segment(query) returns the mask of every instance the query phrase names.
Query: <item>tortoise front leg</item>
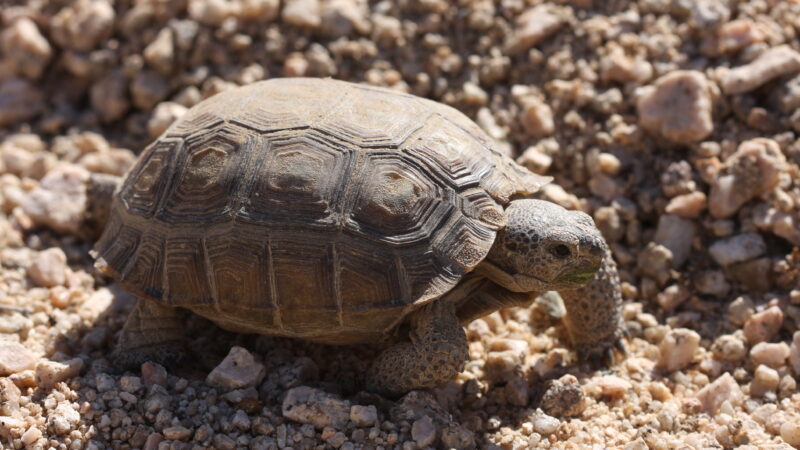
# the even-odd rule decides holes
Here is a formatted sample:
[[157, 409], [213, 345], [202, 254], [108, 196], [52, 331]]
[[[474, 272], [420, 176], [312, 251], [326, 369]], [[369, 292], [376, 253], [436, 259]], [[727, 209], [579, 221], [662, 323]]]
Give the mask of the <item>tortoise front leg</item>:
[[574, 349], [581, 360], [587, 360], [595, 366], [609, 365], [614, 361], [614, 349], [624, 352], [622, 337], [623, 330], [621, 317], [622, 301], [619, 278], [616, 266], [609, 250], [607, 250], [600, 268], [591, 281], [583, 287], [576, 289], [559, 291], [567, 311], [563, 321]]
[[453, 304], [440, 299], [432, 302], [413, 314], [411, 321], [410, 342], [399, 343], [382, 352], [373, 363], [367, 374], [367, 390], [391, 396], [396, 396], [414, 389], [433, 387], [456, 376], [463, 368], [468, 357], [468, 347], [465, 333], [458, 320]]
[[116, 350], [112, 353], [112, 360], [115, 366], [134, 369], [147, 361], [155, 362], [163, 365], [172, 366], [181, 359], [184, 354], [184, 342], [183, 325], [180, 320], [177, 309], [157, 302], [140, 298], [128, 318], [119, 338]]

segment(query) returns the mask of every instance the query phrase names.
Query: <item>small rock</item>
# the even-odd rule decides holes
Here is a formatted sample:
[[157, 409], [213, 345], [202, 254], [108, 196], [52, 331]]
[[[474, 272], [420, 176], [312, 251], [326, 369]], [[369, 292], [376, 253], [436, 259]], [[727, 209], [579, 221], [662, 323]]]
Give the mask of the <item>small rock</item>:
[[752, 315], [755, 312], [753, 302], [747, 297], [743, 296], [741, 297], [737, 297], [728, 307], [728, 319], [734, 324], [739, 326], [743, 325]]
[[180, 104], [172, 102], [161, 102], [155, 107], [151, 116], [147, 124], [148, 132], [151, 139], [155, 139], [167, 130], [172, 123], [179, 119], [187, 112], [188, 108]]
[[421, 418], [414, 421], [412, 425], [411, 434], [412, 439], [416, 441], [418, 448], [424, 448], [433, 445], [436, 438], [436, 428], [431, 417], [426, 415]]
[[17, 73], [31, 79], [36, 80], [41, 77], [52, 56], [52, 49], [49, 43], [32, 20], [26, 17], [21, 17], [8, 26], [0, 35], [0, 46], [6, 59]]
[[712, 345], [711, 350], [716, 358], [721, 360], [733, 362], [741, 361], [747, 354], [747, 349], [744, 342], [740, 339], [733, 335], [722, 335], [716, 339]]
[[722, 298], [726, 296], [730, 290], [730, 285], [726, 279], [725, 274], [719, 270], [708, 270], [701, 273], [694, 283], [695, 288], [702, 294], [711, 295], [720, 298]]
[[350, 420], [358, 427], [370, 427], [377, 423], [378, 419], [377, 410], [375, 406], [371, 405], [366, 406], [362, 405], [353, 405], [350, 410]]
[[306, 386], [301, 386], [288, 390], [282, 404], [282, 413], [285, 418], [301, 423], [310, 424], [320, 430], [328, 426], [338, 429], [344, 429], [350, 417], [351, 403], [332, 394]]
[[40, 429], [34, 426], [32, 426], [26, 430], [21, 437], [23, 443], [27, 446], [33, 446], [43, 435]]
[[599, 389], [601, 395], [615, 399], [619, 399], [625, 397], [632, 387], [631, 383], [626, 380], [615, 375], [605, 375], [598, 378], [594, 381]]
[[60, 403], [53, 412], [48, 415], [47, 420], [48, 427], [49, 427], [54, 431], [56, 435], [65, 435], [71, 431], [77, 426], [81, 419], [80, 413], [73, 408], [70, 403]]
[[644, 275], [653, 279], [660, 285], [664, 285], [670, 278], [670, 268], [672, 265], [672, 252], [664, 246], [653, 242], [650, 242], [639, 255], [637, 262], [637, 271]]
[[365, 3], [354, 0], [328, 0], [322, 3], [321, 16], [321, 30], [322, 34], [329, 37], [336, 38], [349, 35], [354, 31], [364, 34], [368, 33], [370, 29], [370, 23], [368, 17], [369, 11]]
[[255, 360], [252, 354], [242, 347], [234, 346], [226, 357], [208, 376], [206, 380], [210, 385], [229, 390], [255, 386], [262, 381], [266, 373], [266, 370], [263, 364]]
[[764, 311], [755, 314], [750, 317], [745, 324], [744, 329], [744, 333], [748, 341], [752, 345], [761, 342], [769, 341], [780, 329], [782, 325], [784, 316], [782, 310], [777, 306], [772, 306]]
[[760, 234], [756, 233], [744, 233], [739, 235], [717, 241], [712, 244], [709, 248], [709, 253], [719, 265], [725, 267], [737, 263], [754, 259], [762, 255], [766, 252], [766, 245]]
[[780, 381], [780, 377], [777, 371], [769, 367], [760, 364], [755, 371], [755, 375], [750, 384], [750, 395], [756, 398], [761, 397], [768, 392], [774, 392], [778, 387]]
[[66, 280], [66, 276], [68, 268], [66, 262], [66, 256], [60, 248], [54, 247], [38, 253], [27, 270], [27, 274], [36, 285], [46, 287], [63, 286]]
[[511, 405], [520, 406], [527, 406], [529, 398], [529, 388], [527, 380], [522, 377], [513, 377], [506, 385], [504, 389], [506, 401]]
[[43, 389], [50, 389], [60, 382], [65, 381], [78, 376], [83, 366], [83, 361], [79, 358], [75, 358], [64, 362], [59, 362], [47, 360], [43, 360], [37, 363], [35, 368], [36, 374], [36, 382], [39, 387]]
[[681, 328], [677, 328], [669, 331], [659, 345], [660, 355], [656, 368], [664, 372], [669, 373], [682, 369], [690, 364], [699, 345], [700, 341], [700, 335], [692, 330]]
[[686, 286], [680, 284], [676, 284], [668, 287], [656, 295], [656, 300], [660, 307], [666, 311], [672, 311], [687, 300], [689, 299], [690, 293]]
[[496, 339], [490, 346], [490, 350], [487, 355], [486, 366], [485, 364], [486, 378], [495, 382], [505, 382], [512, 378], [516, 372], [520, 370], [525, 361], [528, 346], [527, 342], [519, 340], [503, 339]]
[[790, 348], [785, 342], [775, 343], [771, 343], [761, 342], [752, 347], [750, 351], [750, 356], [754, 364], [762, 364], [776, 369], [785, 365], [787, 359], [791, 353]]
[[104, 123], [109, 123], [120, 119], [127, 113], [130, 108], [130, 103], [128, 99], [128, 88], [127, 79], [121, 69], [110, 72], [102, 78], [94, 82], [90, 90], [90, 101], [93, 108]]
[[715, 416], [721, 405], [726, 401], [735, 404], [740, 403], [744, 396], [739, 386], [730, 373], [726, 372], [711, 383], [707, 385], [697, 392], [695, 398], [700, 401], [702, 408], [710, 415]]
[[280, 0], [240, 0], [239, 5], [239, 17], [246, 21], [259, 22], [269, 22], [275, 20], [278, 16], [280, 5]]
[[167, 386], [167, 373], [165, 368], [158, 364], [151, 362], [146, 362], [141, 365], [142, 382], [143, 381], [145, 386], [149, 387], [154, 385]]
[[185, 427], [181, 426], [171, 426], [173, 427], [168, 427], [162, 430], [162, 434], [166, 439], [183, 441], [188, 439], [191, 435], [192, 431]]
[[793, 415], [780, 426], [780, 436], [786, 443], [796, 448], [800, 448], [800, 416], [797, 415]]
[[544, 436], [550, 435], [556, 432], [561, 422], [556, 418], [546, 414], [542, 410], [538, 409], [531, 419], [534, 431]]
[[316, 29], [320, 26], [322, 21], [321, 12], [321, 4], [320, 0], [285, 0], [281, 14], [282, 20], [287, 24], [293, 26], [312, 29]]
[[228, 0], [190, 0], [187, 8], [190, 18], [204, 25], [214, 26], [219, 25], [234, 12], [233, 4]]
[[707, 208], [707, 199], [706, 194], [700, 191], [696, 191], [691, 193], [677, 196], [672, 198], [665, 208], [665, 212], [685, 219], [693, 219], [699, 217], [702, 212]]
[[753, 90], [773, 79], [800, 71], [800, 54], [787, 45], [781, 45], [767, 50], [757, 58], [748, 64], [728, 71], [721, 77], [720, 83], [725, 93], [729, 95], [745, 93]]
[[159, 433], [151, 433], [147, 438], [143, 448], [143, 450], [156, 450], [159, 448], [159, 444], [164, 440], [163, 436]]
[[144, 49], [143, 54], [146, 63], [151, 67], [160, 73], [167, 75], [172, 71], [174, 60], [174, 34], [172, 28], [168, 27], [164, 27], [159, 32], [155, 39]]
[[606, 81], [623, 83], [636, 82], [642, 84], [651, 78], [653, 74], [653, 67], [647, 60], [641, 57], [632, 58], [628, 56], [623, 48], [612, 41], [608, 44], [611, 48], [608, 53], [601, 58], [600, 63], [600, 74], [602, 79]]
[[764, 40], [764, 35], [753, 21], [748, 19], [742, 19], [729, 22], [722, 25], [718, 31], [717, 42], [717, 51], [720, 53], [734, 53], [754, 43]]
[[513, 33], [506, 44], [506, 53], [512, 55], [524, 52], [536, 45], [560, 29], [565, 22], [547, 6], [540, 5], [527, 10], [517, 17]]
[[796, 331], [793, 336], [790, 350], [789, 361], [793, 369], [795, 374], [800, 377], [800, 331]]
[[137, 74], [132, 81], [130, 86], [130, 90], [133, 103], [137, 108], [144, 110], [149, 110], [169, 95], [170, 91], [170, 85], [168, 80], [154, 71], [145, 70]]
[[62, 9], [52, 18], [50, 31], [54, 41], [62, 47], [84, 52], [88, 52], [92, 50], [102, 41], [110, 37], [113, 31], [115, 15], [114, 9], [109, 2], [102, 0], [77, 0], [69, 6]]
[[45, 103], [43, 94], [37, 87], [25, 79], [10, 77], [0, 83], [0, 127], [7, 127], [22, 122], [31, 120], [43, 112], [45, 108]]
[[58, 232], [74, 234], [79, 234], [83, 226], [87, 204], [86, 187], [91, 174], [81, 166], [70, 164], [56, 166], [46, 174], [38, 186], [28, 193], [21, 206], [23, 210], [36, 224], [49, 227]]
[[540, 151], [537, 146], [532, 146], [525, 150], [522, 155], [518, 158], [517, 162], [532, 171], [538, 174], [545, 174], [552, 164], [552, 157]]
[[696, 228], [693, 222], [674, 215], [665, 214], [660, 216], [656, 233], [653, 239], [656, 243], [662, 245], [671, 251], [672, 257], [671, 264], [672, 268], [680, 268], [690, 255], [692, 242], [696, 233]]
[[525, 98], [522, 102], [520, 116], [520, 121], [526, 131], [533, 137], [539, 138], [552, 135], [555, 130], [555, 125], [552, 110], [549, 105], [545, 103], [537, 97], [532, 96]]
[[546, 389], [539, 406], [548, 414], [557, 417], [570, 417], [579, 415], [586, 409], [586, 402], [585, 395], [577, 379], [572, 375], [564, 375], [560, 379], [548, 381]]
[[773, 140], [764, 138], [757, 138], [741, 143], [736, 152], [726, 159], [724, 165], [714, 178], [711, 188], [709, 199], [710, 213], [716, 218], [724, 218], [731, 217], [746, 203], [753, 198], [773, 189], [779, 181], [780, 173], [785, 169], [786, 161], [777, 142]]
[[451, 449], [467, 449], [476, 448], [474, 433], [456, 423], [449, 423], [441, 429], [441, 445], [446, 448]]
[[642, 88], [638, 91], [637, 109], [641, 126], [650, 132], [674, 142], [686, 144], [701, 141], [713, 132], [712, 105], [709, 83], [701, 72], [679, 70], [667, 74], [656, 80], [653, 85]]
[[18, 343], [6, 341], [0, 341], [0, 376], [8, 376], [20, 372], [34, 368], [37, 360], [35, 356], [25, 347]]

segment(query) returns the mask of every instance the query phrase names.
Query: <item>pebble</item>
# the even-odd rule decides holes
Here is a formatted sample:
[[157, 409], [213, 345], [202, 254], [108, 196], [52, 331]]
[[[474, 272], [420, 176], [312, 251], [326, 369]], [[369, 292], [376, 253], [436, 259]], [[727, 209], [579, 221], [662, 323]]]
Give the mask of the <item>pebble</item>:
[[778, 387], [780, 381], [780, 377], [777, 371], [769, 367], [760, 364], [755, 371], [754, 377], [750, 384], [750, 395], [756, 398], [761, 397], [768, 392], [774, 392]]
[[679, 70], [667, 74], [656, 80], [653, 85], [642, 88], [638, 91], [637, 108], [640, 126], [650, 132], [674, 142], [686, 144], [701, 141], [713, 132], [712, 105], [710, 89], [707, 79], [701, 72]]
[[507, 402], [512, 405], [519, 406], [527, 406], [529, 399], [529, 388], [528, 381], [522, 377], [515, 377], [508, 381], [504, 389], [505, 397]]
[[48, 287], [61, 286], [65, 284], [68, 269], [66, 256], [62, 250], [56, 247], [39, 252], [27, 270], [27, 274], [36, 285], [44, 287]]
[[353, 405], [350, 410], [350, 420], [358, 427], [369, 427], [375, 425], [378, 420], [378, 416], [376, 407], [372, 405], [365, 406], [363, 405]]
[[773, 140], [764, 138], [757, 138], [741, 143], [736, 152], [726, 159], [722, 168], [717, 174], [713, 180], [709, 197], [710, 212], [716, 218], [725, 218], [733, 216], [744, 204], [755, 197], [772, 190], [779, 181], [781, 172], [785, 169], [786, 161], [777, 142]]
[[758, 26], [754, 21], [747, 19], [742, 19], [729, 22], [722, 25], [718, 31], [717, 42], [717, 50], [721, 53], [734, 53], [752, 44], [762, 41], [765, 35], [759, 30]]
[[37, 386], [43, 389], [49, 389], [54, 387], [57, 383], [71, 379], [78, 376], [83, 366], [83, 360], [79, 358], [75, 358], [67, 361], [61, 362], [46, 360], [42, 360], [37, 363], [35, 369]]
[[718, 270], [706, 270], [701, 273], [699, 277], [695, 280], [694, 285], [698, 292], [702, 294], [711, 295], [718, 298], [724, 298], [729, 292], [731, 287], [722, 271]]
[[545, 174], [549, 169], [553, 161], [552, 157], [544, 153], [536, 146], [531, 146], [523, 152], [523, 154], [518, 158], [517, 162], [537, 174]]
[[567, 374], [556, 380], [549, 381], [541, 400], [540, 405], [543, 411], [550, 415], [558, 417], [572, 417], [580, 415], [586, 408], [587, 404], [584, 392], [581, 386], [575, 376]]
[[115, 13], [113, 8], [109, 2], [102, 0], [77, 0], [70, 5], [61, 9], [52, 19], [50, 30], [52, 38], [61, 47], [84, 52], [88, 52], [92, 50], [102, 41], [110, 37], [113, 32]]
[[206, 380], [210, 385], [224, 389], [229, 390], [255, 386], [260, 383], [266, 374], [266, 370], [263, 364], [255, 360], [252, 354], [244, 348], [237, 346], [233, 346], [224, 360], [208, 375]]
[[33, 446], [43, 435], [41, 430], [35, 426], [31, 426], [22, 434], [21, 438], [23, 443], [27, 446]]
[[58, 435], [66, 435], [76, 427], [81, 420], [80, 413], [73, 408], [70, 403], [60, 403], [55, 409], [47, 418], [47, 425]]
[[506, 45], [506, 53], [512, 55], [524, 52], [536, 45], [559, 30], [565, 22], [546, 5], [539, 5], [527, 10], [517, 17], [513, 32]]
[[0, 376], [7, 376], [35, 368], [37, 360], [33, 353], [24, 346], [16, 342], [0, 341]]
[[707, 198], [706, 194], [700, 191], [696, 191], [691, 193], [678, 196], [671, 198], [664, 211], [668, 214], [674, 215], [684, 219], [696, 219], [707, 207]]
[[660, 216], [655, 235], [653, 239], [655, 243], [659, 244], [669, 249], [672, 255], [671, 264], [672, 268], [679, 268], [686, 262], [689, 257], [693, 240], [696, 233], [696, 227], [692, 221], [669, 214], [665, 214]]
[[157, 104], [168, 96], [170, 92], [170, 85], [168, 79], [154, 71], [144, 70], [135, 76], [130, 85], [130, 91], [133, 105], [142, 110], [149, 111]]
[[110, 72], [105, 76], [94, 82], [90, 90], [90, 102], [92, 107], [103, 122], [108, 123], [116, 121], [122, 118], [129, 110], [131, 105], [128, 96], [128, 82], [124, 73], [121, 69]]
[[531, 420], [534, 432], [538, 433], [544, 436], [550, 435], [556, 432], [561, 422], [555, 417], [545, 414], [541, 409], [537, 409]]
[[498, 339], [493, 342], [487, 355], [485, 369], [487, 378], [495, 382], [504, 382], [510, 380], [521, 368], [525, 361], [527, 353], [528, 345], [525, 341], [506, 339]]
[[796, 331], [793, 336], [793, 337], [790, 349], [789, 362], [793, 369], [796, 375], [800, 376], [800, 331]]
[[228, 0], [189, 0], [187, 8], [188, 12], [190, 18], [204, 25], [215, 26], [219, 25], [234, 12], [234, 5]]
[[529, 135], [535, 138], [540, 138], [552, 135], [555, 130], [555, 124], [552, 110], [550, 106], [537, 97], [533, 96], [528, 96], [522, 102], [522, 106], [520, 114], [520, 122]]
[[761, 312], [752, 315], [747, 321], [744, 326], [744, 334], [748, 341], [751, 345], [771, 340], [780, 329], [783, 323], [784, 315], [782, 310], [777, 306], [772, 306]]
[[610, 51], [600, 59], [600, 74], [602, 79], [607, 81], [623, 83], [636, 82], [643, 83], [650, 79], [653, 74], [653, 67], [649, 62], [640, 57], [629, 57], [621, 46], [609, 43]]
[[147, 124], [148, 133], [151, 139], [155, 139], [167, 130], [172, 123], [181, 118], [186, 112], [188, 108], [178, 103], [172, 102], [161, 102], [154, 108], [151, 116]]
[[660, 355], [656, 368], [664, 372], [669, 373], [685, 368], [691, 363], [695, 352], [699, 348], [700, 336], [697, 332], [684, 328], [677, 328], [669, 331], [659, 345]]
[[709, 248], [709, 252], [713, 259], [721, 266], [726, 267], [733, 264], [754, 259], [762, 255], [766, 252], [766, 245], [763, 239], [759, 233], [744, 233], [728, 238], [719, 240], [713, 243]]
[[436, 428], [430, 416], [425, 415], [421, 418], [414, 421], [411, 430], [411, 437], [417, 444], [419, 448], [424, 448], [433, 445], [436, 438]]
[[776, 78], [792, 74], [800, 71], [800, 54], [787, 45], [780, 45], [766, 51], [750, 63], [730, 70], [723, 74], [720, 81], [721, 86], [725, 93], [729, 95], [739, 94], [751, 91]]
[[280, 8], [280, 0], [241, 0], [239, 3], [239, 17], [246, 21], [259, 22], [269, 22], [275, 20], [278, 16]]
[[656, 301], [662, 309], [666, 311], [672, 311], [690, 298], [690, 293], [687, 287], [681, 284], [676, 284], [668, 287], [656, 295]]
[[762, 342], [753, 346], [750, 351], [750, 357], [754, 364], [762, 364], [774, 368], [779, 368], [785, 365], [786, 361], [790, 354], [790, 348], [785, 342], [775, 343], [770, 343]]
[[310, 424], [320, 430], [328, 426], [343, 430], [350, 418], [351, 403], [325, 391], [305, 386], [300, 386], [291, 389], [287, 392], [282, 404], [282, 413], [285, 418], [304, 424]]
[[175, 54], [174, 41], [174, 33], [171, 27], [164, 27], [159, 32], [154, 40], [149, 44], [145, 48], [142, 54], [146, 63], [155, 70], [168, 76], [173, 68]]
[[715, 416], [723, 402], [729, 402], [732, 404], [737, 404], [743, 399], [744, 395], [736, 381], [730, 373], [726, 372], [715, 380], [698, 391], [695, 397], [700, 403], [703, 409], [710, 415]]
[[0, 126], [6, 127], [35, 118], [45, 109], [45, 103], [43, 95], [34, 85], [27, 80], [13, 77], [9, 77], [0, 83]]
[[320, 0], [284, 0], [281, 15], [283, 21], [288, 24], [293, 26], [312, 29], [316, 29], [320, 26], [322, 21], [321, 12], [321, 4]]
[[167, 373], [165, 368], [158, 364], [151, 362], [144, 362], [141, 366], [142, 381], [147, 388], [154, 385], [167, 386]]
[[6, 27], [0, 36], [0, 46], [6, 59], [18, 74], [34, 80], [39, 79], [50, 61], [53, 52], [49, 43], [32, 20], [26, 17], [21, 17]]
[[597, 386], [600, 390], [601, 395], [614, 399], [620, 399], [625, 397], [632, 388], [632, 384], [628, 381], [615, 375], [604, 375], [594, 380]]
[[780, 436], [786, 443], [796, 448], [800, 448], [800, 416], [796, 415], [793, 415], [780, 426]]
[[162, 430], [162, 434], [166, 439], [184, 441], [188, 439], [191, 435], [192, 431], [185, 427], [181, 426], [171, 426], [173, 427], [168, 427]]
[[644, 275], [649, 277], [656, 281], [659, 285], [663, 285], [669, 280], [670, 276], [669, 270], [672, 265], [672, 252], [667, 248], [654, 242], [650, 242], [639, 255], [637, 262], [637, 270]]
[[711, 350], [716, 358], [724, 361], [737, 362], [742, 360], [747, 354], [747, 348], [742, 340], [733, 335], [722, 335], [715, 340], [711, 347]]
[[23, 210], [35, 223], [46, 226], [63, 233], [80, 234], [87, 205], [86, 186], [91, 174], [85, 169], [77, 165], [65, 164], [50, 170], [42, 179], [39, 185], [26, 195], [21, 206]]

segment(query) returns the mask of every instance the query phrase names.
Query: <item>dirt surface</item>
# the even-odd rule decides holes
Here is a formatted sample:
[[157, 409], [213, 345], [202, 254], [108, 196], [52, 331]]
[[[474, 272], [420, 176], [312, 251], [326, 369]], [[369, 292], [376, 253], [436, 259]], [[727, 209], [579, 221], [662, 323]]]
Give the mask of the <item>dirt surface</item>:
[[[85, 449], [296, 448], [698, 448], [800, 448], [800, 149], [799, 2], [775, 0], [503, 1], [216, 0], [4, 1], [0, 14], [0, 447]], [[503, 310], [469, 325], [470, 361], [457, 379], [437, 389], [390, 400], [361, 392], [363, 374], [377, 347], [324, 347], [298, 341], [225, 333], [197, 316], [186, 316], [193, 356], [170, 369], [146, 363], [139, 372], [118, 373], [108, 359], [133, 299], [91, 267], [92, 231], [82, 224], [87, 193], [80, 189], [89, 172], [123, 175], [143, 148], [195, 103], [237, 85], [280, 76], [332, 77], [390, 87], [447, 103], [470, 115], [510, 155], [535, 172], [556, 177], [543, 197], [591, 214], [611, 246], [623, 281], [627, 357], [599, 372], [578, 363], [566, 340], [558, 299], [547, 293], [528, 309]]]

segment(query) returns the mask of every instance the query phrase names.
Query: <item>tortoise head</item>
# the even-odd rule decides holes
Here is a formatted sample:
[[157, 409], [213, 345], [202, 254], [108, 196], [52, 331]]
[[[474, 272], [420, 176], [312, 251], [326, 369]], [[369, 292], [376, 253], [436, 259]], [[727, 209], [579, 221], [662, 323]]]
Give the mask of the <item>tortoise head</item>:
[[607, 249], [605, 241], [589, 215], [579, 211], [571, 211], [553, 203], [540, 200], [522, 199], [513, 201], [506, 209], [507, 225], [498, 235], [486, 259], [478, 269], [495, 282], [514, 292], [539, 292], [581, 287], [593, 278]]

